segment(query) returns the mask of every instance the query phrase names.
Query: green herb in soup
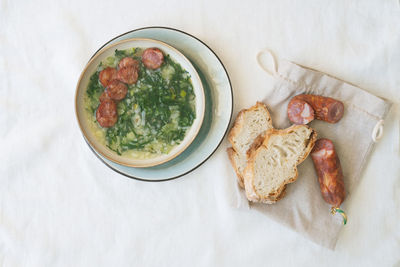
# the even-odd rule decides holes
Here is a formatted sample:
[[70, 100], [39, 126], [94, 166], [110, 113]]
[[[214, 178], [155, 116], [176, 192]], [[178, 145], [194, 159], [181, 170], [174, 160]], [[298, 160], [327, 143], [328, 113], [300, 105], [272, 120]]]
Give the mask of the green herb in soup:
[[177, 63], [172, 60], [169, 55], [164, 55], [158, 48], [150, 48], [145, 50], [138, 48], [124, 50], [115, 50], [114, 56], [109, 57], [99, 64], [97, 70], [90, 78], [86, 93], [86, 106], [90, 120], [94, 122], [93, 127], [100, 141], [119, 154], [126, 154], [141, 155], [141, 157], [150, 157], [160, 154], [166, 154], [183, 140], [186, 133], [193, 123], [196, 116], [195, 111], [195, 96], [189, 74]]

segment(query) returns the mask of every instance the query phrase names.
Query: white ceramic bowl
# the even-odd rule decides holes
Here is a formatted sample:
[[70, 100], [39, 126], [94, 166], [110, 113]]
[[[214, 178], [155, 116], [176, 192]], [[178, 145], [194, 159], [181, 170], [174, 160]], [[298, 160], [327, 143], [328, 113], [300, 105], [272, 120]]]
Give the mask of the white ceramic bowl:
[[[76, 90], [75, 107], [77, 119], [81, 130], [88, 143], [99, 153], [106, 158], [116, 163], [131, 167], [146, 167], [155, 166], [166, 162], [174, 158], [184, 151], [193, 141], [200, 129], [203, 121], [205, 106], [205, 100], [203, 88], [201, 81], [195, 69], [187, 58], [177, 50], [169, 45], [159, 41], [151, 39], [134, 38], [115, 43], [102, 49], [88, 62], [79, 79]], [[122, 156], [111, 150], [96, 138], [95, 134], [89, 124], [89, 119], [94, 119], [94, 117], [88, 119], [89, 114], [85, 109], [84, 97], [89, 81], [90, 77], [96, 70], [100, 62], [110, 56], [113, 56], [115, 49], [122, 50], [133, 48], [138, 47], [143, 48], [156, 47], [163, 51], [164, 54], [168, 54], [174, 61], [180, 64], [182, 68], [186, 70], [190, 75], [195, 95], [196, 107], [196, 117], [191, 127], [187, 132], [181, 143], [173, 148], [168, 154], [160, 154], [155, 157], [146, 159], [138, 159]]]

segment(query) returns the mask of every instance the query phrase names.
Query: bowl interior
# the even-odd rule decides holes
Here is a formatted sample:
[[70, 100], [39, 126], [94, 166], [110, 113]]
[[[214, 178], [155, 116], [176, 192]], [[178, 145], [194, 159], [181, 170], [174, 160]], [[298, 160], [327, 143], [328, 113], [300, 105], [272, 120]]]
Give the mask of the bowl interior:
[[[205, 107], [205, 100], [203, 88], [201, 81], [195, 69], [187, 58], [176, 49], [160, 41], [149, 39], [135, 38], [119, 42], [104, 48], [100, 51], [88, 62], [79, 79], [77, 87], [75, 104], [77, 119], [82, 132], [85, 138], [96, 151], [106, 158], [116, 163], [131, 167], [147, 167], [159, 165], [172, 159], [177, 156], [185, 150], [195, 138], [202, 124]], [[157, 47], [172, 58], [176, 62], [180, 64], [190, 75], [195, 95], [196, 109], [196, 117], [191, 127], [187, 132], [181, 143], [173, 148], [168, 154], [161, 154], [149, 159], [138, 159], [121, 156], [110, 149], [96, 138], [95, 133], [90, 125], [94, 118], [93, 115], [90, 117], [85, 109], [84, 97], [90, 77], [96, 70], [101, 61], [112, 55], [113, 57], [115, 49], [122, 50], [129, 49], [134, 47], [138, 47], [142, 48]]]

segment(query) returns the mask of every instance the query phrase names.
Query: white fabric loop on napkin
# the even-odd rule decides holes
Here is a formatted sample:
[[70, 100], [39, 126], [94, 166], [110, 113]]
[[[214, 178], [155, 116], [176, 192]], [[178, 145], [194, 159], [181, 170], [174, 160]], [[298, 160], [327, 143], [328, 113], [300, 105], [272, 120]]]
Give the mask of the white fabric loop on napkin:
[[[256, 55], [258, 65], [267, 73], [271, 75], [272, 76], [276, 76], [277, 72], [277, 62], [275, 57], [272, 51], [268, 49], [265, 49], [261, 51]], [[267, 64], [267, 60], [268, 62], [273, 66], [268, 66]]]

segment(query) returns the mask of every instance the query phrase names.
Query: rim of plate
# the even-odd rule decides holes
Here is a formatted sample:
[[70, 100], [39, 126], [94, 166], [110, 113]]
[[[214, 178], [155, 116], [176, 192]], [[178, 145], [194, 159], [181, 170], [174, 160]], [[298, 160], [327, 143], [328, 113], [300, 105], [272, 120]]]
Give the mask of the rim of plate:
[[[130, 167], [141, 168], [157, 166], [167, 162], [173, 159], [179, 155], [193, 142], [195, 138], [198, 134], [201, 128], [204, 119], [205, 107], [205, 100], [204, 89], [200, 78], [196, 70], [188, 58], [184, 55], [178, 50], [172, 46], [168, 44], [161, 41], [149, 38], [130, 38], [128, 39], [122, 40], [107, 46], [103, 46], [95, 55], [91, 57], [89, 61], [85, 66], [80, 76], [76, 87], [75, 98], [75, 112], [81, 132], [82, 132], [86, 140], [90, 145], [95, 150], [104, 157], [113, 162], [125, 166]], [[82, 79], [87, 70], [92, 63], [106, 51], [114, 47], [126, 43], [133, 42], [135, 41], [148, 41], [154, 43], [158, 43], [161, 47], [165, 47], [173, 51], [179, 55], [191, 67], [195, 76], [194, 79], [196, 79], [200, 90], [200, 99], [202, 99], [201, 104], [200, 111], [200, 117], [198, 120], [197, 127], [191, 136], [186, 140], [183, 146], [179, 147], [179, 145], [175, 148], [180, 148], [176, 152], [169, 155], [167, 154], [164, 159], [153, 162], [143, 163], [129, 163], [118, 160], [118, 156], [114, 157], [104, 153], [103, 149], [100, 149], [96, 143], [91, 140], [86, 132], [86, 128], [85, 131], [78, 114], [78, 94]], [[198, 104], [196, 100], [196, 102], [196, 107]], [[156, 157], [154, 160], [158, 158]]]
[[215, 52], [204, 42], [200, 39], [193, 35], [181, 30], [175, 28], [163, 26], [147, 26], [128, 31], [117, 36], [111, 39], [104, 44], [91, 56], [90, 60], [101, 50], [111, 42], [130, 33], [142, 30], [151, 29], [162, 29], [174, 31], [181, 33], [190, 37], [198, 41], [207, 48], [214, 55], [221, 65], [227, 77], [230, 89], [231, 97], [231, 108], [229, 122], [226, 127], [225, 131], [219, 142], [214, 149], [203, 161], [199, 162], [196, 166], [189, 170], [181, 174], [171, 177], [163, 179], [146, 179], [129, 175], [117, 169], [110, 165], [102, 158], [97, 154], [87, 141], [85, 138], [85, 140], [90, 149], [101, 162], [114, 171], [128, 178], [140, 181], [147, 182], [161, 182], [170, 181], [181, 177], [195, 170], [206, 162], [215, 152], [219, 148], [227, 133], [229, 128], [230, 123], [232, 119], [234, 102], [233, 95], [232, 84], [228, 73], [224, 65], [221, 60]]

